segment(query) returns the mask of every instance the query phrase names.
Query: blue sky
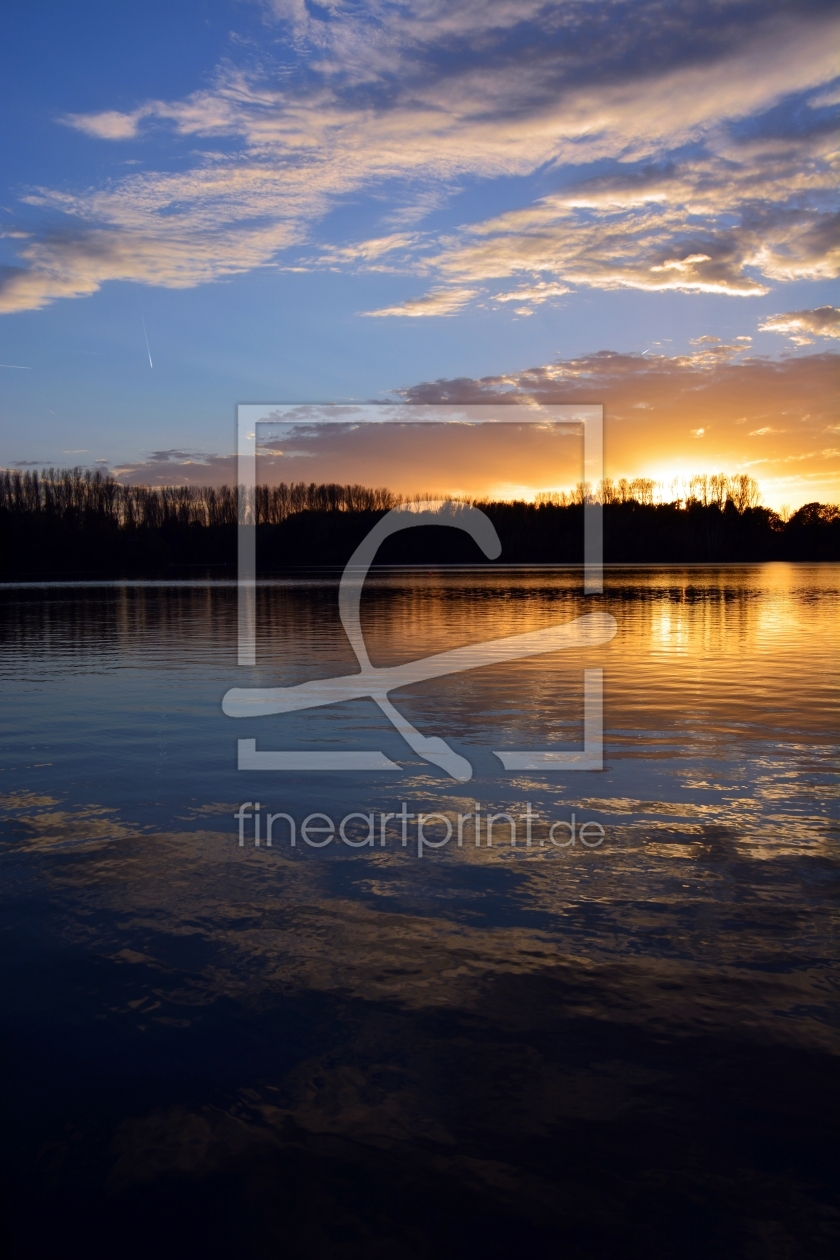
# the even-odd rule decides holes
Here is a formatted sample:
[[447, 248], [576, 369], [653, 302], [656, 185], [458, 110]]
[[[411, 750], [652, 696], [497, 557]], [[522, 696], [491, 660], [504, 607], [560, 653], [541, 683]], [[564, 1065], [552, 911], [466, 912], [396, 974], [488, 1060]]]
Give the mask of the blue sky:
[[[668, 463], [754, 473], [773, 502], [836, 497], [840, 456], [830, 359], [837, 346], [838, 207], [836, 166], [840, 24], [835, 4], [750, 2], [678, 3], [608, 0], [312, 4], [231, 3], [26, 5], [6, 19], [2, 54], [3, 148], [0, 229], [0, 463], [107, 463], [137, 477], [195, 480], [232, 449], [235, 405], [243, 401], [332, 401], [381, 397], [436, 381], [495, 379], [499, 388], [527, 388], [537, 368], [564, 402], [573, 384], [638, 426], [622, 445], [617, 476]], [[796, 411], [801, 378], [822, 383]], [[697, 397], [716, 400], [708, 422], [697, 409]], [[606, 381], [598, 351], [616, 352]]]

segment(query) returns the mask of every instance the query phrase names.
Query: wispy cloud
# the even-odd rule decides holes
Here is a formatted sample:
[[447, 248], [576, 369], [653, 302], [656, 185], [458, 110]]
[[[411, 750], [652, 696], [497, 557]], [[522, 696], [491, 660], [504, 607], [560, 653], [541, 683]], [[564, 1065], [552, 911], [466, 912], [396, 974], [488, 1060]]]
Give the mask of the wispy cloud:
[[569, 293], [569, 287], [560, 283], [544, 281], [520, 287], [514, 290], [494, 294], [494, 301], [503, 303], [512, 302], [527, 302], [537, 306], [552, 298]]
[[[456, 292], [513, 276], [533, 304], [546, 289], [581, 285], [746, 295], [765, 292], [769, 282], [837, 274], [836, 147], [830, 137], [840, 20], [833, 5], [755, 0], [686, 1], [670, 8], [666, 23], [658, 0], [476, 0], [454, 7], [440, 0], [325, 7], [323, 20], [298, 0], [276, 0], [265, 8], [298, 58], [294, 66], [264, 60], [220, 69], [214, 85], [175, 101], [141, 101], [134, 110], [67, 115], [62, 122], [99, 141], [143, 143], [164, 126], [198, 147], [183, 170], [135, 174], [88, 191], [34, 189], [28, 200], [72, 223], [72, 230], [35, 236], [20, 246], [20, 265], [0, 275], [0, 310], [33, 309], [58, 297], [87, 295], [112, 278], [181, 288], [274, 262], [293, 246], [316, 245], [314, 266], [391, 269], [397, 249], [400, 267], [433, 276], [434, 294], [387, 308], [395, 316], [442, 308], [444, 283]], [[389, 221], [406, 223], [466, 179], [487, 180], [612, 162], [611, 175], [582, 182], [514, 211], [467, 225], [444, 238], [372, 231], [360, 244], [317, 239], [317, 225], [338, 202], [363, 190], [387, 196]]]
[[435, 289], [421, 297], [408, 299], [400, 304], [364, 313], [371, 317], [402, 316], [409, 317], [442, 316], [453, 315], [462, 309], [475, 295], [475, 289]]
[[411, 269], [410, 259], [412, 250], [420, 239], [416, 233], [393, 233], [388, 235], [364, 240], [346, 245], [327, 245], [311, 265], [326, 265], [337, 268], [348, 267], [361, 267], [369, 271], [389, 272]]

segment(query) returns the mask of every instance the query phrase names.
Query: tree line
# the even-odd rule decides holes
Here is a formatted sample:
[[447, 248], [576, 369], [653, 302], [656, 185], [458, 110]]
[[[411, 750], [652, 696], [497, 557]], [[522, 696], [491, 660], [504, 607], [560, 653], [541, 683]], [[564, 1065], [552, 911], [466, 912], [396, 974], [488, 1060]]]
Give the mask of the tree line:
[[[106, 518], [122, 529], [159, 529], [173, 521], [181, 526], [232, 526], [238, 522], [243, 496], [237, 487], [188, 486], [154, 487], [118, 483], [114, 477], [97, 470], [49, 468], [41, 471], [4, 470], [0, 475], [0, 511], [57, 516], [63, 519]], [[255, 509], [257, 523], [280, 524], [296, 512], [357, 512], [386, 511], [403, 501], [386, 488], [373, 489], [354, 484], [321, 484], [298, 482], [257, 486], [248, 499]]]
[[[258, 562], [263, 572], [305, 565], [342, 565], [381, 514], [406, 501], [388, 489], [330, 483], [260, 485], [246, 495], [243, 488], [194, 486], [154, 487], [120, 484], [108, 473], [80, 469], [0, 472], [0, 577], [4, 580], [72, 576], [143, 576], [220, 567], [236, 572], [236, 525], [247, 510], [258, 523]], [[601, 501], [604, 514], [604, 557], [607, 562], [658, 563], [840, 559], [840, 510], [836, 505], [807, 504], [787, 519], [760, 504], [759, 488], [751, 476], [700, 475], [687, 482], [683, 497], [656, 503], [657, 484], [649, 479], [605, 481], [594, 489], [582, 483], [569, 492], [543, 492], [532, 502], [476, 502], [492, 520], [503, 544], [502, 563], [579, 563], [582, 557], [584, 504]], [[390, 563], [482, 563], [483, 558], [468, 536], [438, 529], [420, 529], [389, 539], [379, 558]]]
[[[147, 528], [158, 529], [172, 520], [181, 525], [215, 526], [236, 524], [247, 498], [258, 524], [280, 524], [296, 512], [353, 512], [386, 511], [405, 502], [405, 498], [385, 488], [370, 488], [356, 484], [294, 482], [257, 486], [246, 497], [237, 486], [193, 486], [153, 487], [120, 483], [110, 474], [78, 468], [36, 471], [0, 470], [0, 511], [42, 513], [66, 517], [91, 516], [108, 518], [124, 529]], [[593, 489], [583, 481], [569, 491], [540, 491], [535, 498], [536, 506], [568, 506], [588, 502], [652, 505], [663, 491], [660, 483], [648, 478], [606, 480]], [[731, 476], [721, 473], [696, 475], [688, 480], [686, 496], [670, 500], [679, 507], [695, 504], [724, 506], [730, 501], [740, 513], [760, 503], [758, 482], [746, 474]], [[436, 496], [415, 495], [413, 502]]]

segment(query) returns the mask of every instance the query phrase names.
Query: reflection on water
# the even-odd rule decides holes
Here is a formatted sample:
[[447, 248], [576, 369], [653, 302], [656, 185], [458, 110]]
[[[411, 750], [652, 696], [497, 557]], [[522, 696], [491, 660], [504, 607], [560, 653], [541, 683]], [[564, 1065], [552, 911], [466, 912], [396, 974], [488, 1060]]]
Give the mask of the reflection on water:
[[[4, 703], [2, 758], [4, 1096], [10, 1230], [20, 1254], [45, 1254], [68, 1229], [109, 1254], [145, 1254], [164, 1230], [188, 1254], [384, 1256], [512, 1255], [526, 1248], [577, 1255], [833, 1255], [836, 1241], [837, 843], [835, 792], [839, 579], [831, 566], [612, 571], [603, 599], [582, 598], [578, 575], [552, 570], [381, 571], [367, 581], [361, 620], [373, 664], [388, 665], [475, 641], [539, 629], [601, 607], [619, 622], [612, 643], [426, 682], [391, 698], [423, 734], [440, 736], [474, 765], [474, 779], [460, 785], [414, 755], [370, 701], [251, 721], [224, 718], [219, 701], [229, 686], [286, 685], [358, 668], [337, 616], [337, 574], [276, 583], [260, 589], [257, 669], [236, 667], [236, 590], [228, 584], [5, 588], [0, 606]], [[535, 844], [463, 844], [418, 856], [393, 825], [385, 848], [288, 846], [238, 846], [233, 811], [246, 799], [294, 816], [400, 811], [535, 811]], [[493, 748], [576, 748], [583, 739], [583, 668], [604, 668], [605, 771], [505, 774]], [[236, 738], [255, 738], [259, 748], [380, 748], [403, 772], [321, 776], [237, 772]], [[546, 823], [572, 816], [604, 825], [602, 847], [539, 845]]]

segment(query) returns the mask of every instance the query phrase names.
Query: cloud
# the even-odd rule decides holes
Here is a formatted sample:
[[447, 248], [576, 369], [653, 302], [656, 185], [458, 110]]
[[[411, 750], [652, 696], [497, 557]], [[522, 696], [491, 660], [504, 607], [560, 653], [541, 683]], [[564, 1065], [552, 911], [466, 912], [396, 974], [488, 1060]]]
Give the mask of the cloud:
[[[359, 266], [369, 271], [394, 271], [398, 269], [406, 270], [406, 254], [418, 241], [418, 234], [392, 233], [385, 236], [365, 240], [347, 245], [328, 246], [322, 250], [316, 262], [338, 268], [345, 266]], [[390, 257], [388, 262], [382, 261], [399, 251], [399, 261]]]
[[840, 309], [830, 306], [825, 306], [810, 310], [803, 310], [773, 315], [768, 318], [759, 326], [761, 331], [768, 331], [786, 334], [798, 345], [813, 344], [814, 337], [840, 338]]
[[[433, 306], [443, 306], [442, 285], [458, 292], [511, 276], [538, 303], [540, 292], [584, 286], [748, 295], [766, 292], [769, 282], [831, 276], [838, 272], [836, 169], [830, 129], [840, 18], [830, 4], [756, 0], [685, 1], [663, 14], [660, 0], [473, 0], [455, 7], [440, 0], [306, 8], [302, 0], [274, 0], [265, 13], [284, 27], [285, 61], [272, 62], [271, 41], [249, 62], [221, 67], [212, 85], [177, 100], [140, 102], [134, 110], [67, 115], [62, 121], [98, 141], [141, 141], [163, 126], [191, 142], [185, 169], [133, 174], [89, 190], [35, 189], [29, 202], [74, 221], [77, 231], [40, 236], [19, 251], [28, 280], [9, 272], [2, 283], [2, 310], [32, 309], [59, 297], [89, 294], [114, 277], [181, 288], [276, 261], [292, 246], [317, 245], [311, 266], [408, 270], [435, 277]], [[470, 224], [444, 237], [405, 234], [396, 245], [379, 229], [358, 243], [316, 239], [330, 209], [361, 191], [389, 201], [390, 223], [408, 222], [468, 181], [528, 176], [554, 172], [561, 190], [512, 212]], [[595, 164], [609, 173], [570, 185], [565, 171]], [[396, 316], [422, 312], [415, 299], [387, 308]]]
[[66, 115], [58, 120], [64, 124], [99, 139], [122, 140], [134, 138], [138, 133], [140, 121], [148, 111], [141, 110], [130, 115], [116, 111], [107, 111], [86, 115], [74, 114]]
[[29, 266], [0, 268], [0, 313], [41, 309], [57, 298], [87, 296], [96, 292], [108, 280], [130, 280], [173, 288], [188, 288], [262, 265], [277, 252], [295, 241], [295, 229], [282, 222], [260, 227], [235, 221], [221, 224], [214, 230], [196, 230], [193, 217], [186, 213], [166, 221], [150, 216], [145, 223], [117, 225], [88, 230], [82, 228], [57, 232], [29, 242], [19, 253]]
[[698, 292], [745, 296], [767, 293], [768, 281], [826, 277], [840, 271], [840, 254], [833, 186], [836, 179], [827, 137], [806, 156], [801, 152], [743, 157], [731, 152], [725, 158], [705, 152], [653, 166], [631, 167], [542, 198], [531, 205], [470, 225], [446, 240], [432, 264], [458, 282], [477, 283], [508, 275], [554, 276], [554, 283], [613, 289]]
[[505, 303], [512, 301], [526, 301], [536, 305], [541, 304], [551, 298], [569, 293], [570, 289], [564, 284], [545, 282], [530, 285], [526, 285], [511, 291], [494, 294], [494, 301]]
[[475, 295], [475, 289], [436, 289], [421, 297], [408, 299], [401, 304], [363, 313], [371, 317], [401, 316], [410, 317], [441, 316], [453, 315], [462, 309]]

